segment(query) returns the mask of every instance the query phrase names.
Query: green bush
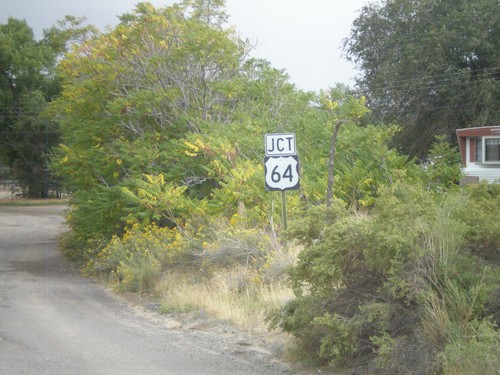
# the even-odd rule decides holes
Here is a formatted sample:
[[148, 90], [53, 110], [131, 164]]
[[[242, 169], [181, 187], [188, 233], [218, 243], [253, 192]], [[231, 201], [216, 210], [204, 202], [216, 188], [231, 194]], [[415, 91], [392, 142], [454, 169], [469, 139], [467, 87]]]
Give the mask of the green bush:
[[489, 260], [496, 260], [500, 254], [500, 220], [498, 220], [500, 209], [500, 184], [487, 184], [483, 182], [477, 185], [468, 186], [464, 196], [466, 203], [457, 214], [462, 221], [467, 225], [466, 240], [466, 245], [469, 250], [476, 254]]
[[113, 237], [106, 247], [98, 254], [97, 258], [90, 261], [87, 266], [88, 272], [109, 276], [116, 285], [118, 290], [143, 293], [153, 291], [162, 272], [170, 264], [186, 249], [185, 238], [181, 236], [177, 229], [159, 228], [155, 225], [151, 225], [144, 228], [135, 227], [125, 233], [123, 237]]
[[327, 307], [322, 299], [315, 296], [306, 295], [288, 302], [281, 308], [269, 314], [270, 328], [273, 329], [279, 327], [285, 331], [290, 333], [295, 337], [294, 347], [290, 350], [295, 359], [306, 362], [313, 365], [320, 365], [326, 361], [318, 355], [321, 347], [321, 338], [329, 334], [329, 329], [322, 325], [313, 323], [315, 319], [327, 313]]
[[467, 286], [462, 283], [446, 278], [443, 282], [438, 285], [433, 285], [431, 290], [422, 293], [422, 304], [423, 310], [422, 323], [422, 330], [427, 340], [437, 347], [442, 346], [451, 339], [457, 335], [456, 328], [467, 327], [470, 321], [476, 318], [481, 311], [481, 295], [484, 290], [484, 286], [482, 282], [473, 286]]
[[367, 357], [373, 373], [413, 373], [419, 371], [437, 371], [436, 353], [448, 350], [456, 338], [473, 328], [470, 322], [482, 319], [490, 312], [498, 310], [494, 298], [498, 290], [498, 279], [495, 275], [495, 266], [485, 267], [484, 262], [468, 250], [471, 232], [463, 213], [474, 198], [457, 191], [438, 193], [426, 190], [416, 185], [399, 183], [381, 189], [372, 209], [366, 212], [350, 211], [337, 204], [333, 209], [317, 208], [291, 228], [290, 233], [306, 245], [297, 265], [289, 272], [296, 297], [272, 317], [272, 322], [293, 335], [300, 352], [309, 354], [310, 360], [336, 367], [354, 364]]
[[369, 342], [379, 335], [384, 333], [389, 327], [389, 307], [386, 303], [373, 302], [360, 306], [356, 314], [350, 318], [337, 314], [326, 313], [326, 314], [313, 320], [313, 324], [324, 327], [327, 333], [320, 338], [321, 345], [319, 349], [319, 357], [327, 360], [330, 365], [341, 367], [349, 363], [355, 355], [361, 356], [370, 352], [369, 346]]
[[450, 339], [443, 352], [439, 354], [438, 361], [442, 369], [442, 373], [446, 375], [462, 375], [485, 374], [498, 374], [500, 370], [500, 335], [496, 326], [490, 320], [473, 320], [465, 329], [461, 328], [461, 334]]

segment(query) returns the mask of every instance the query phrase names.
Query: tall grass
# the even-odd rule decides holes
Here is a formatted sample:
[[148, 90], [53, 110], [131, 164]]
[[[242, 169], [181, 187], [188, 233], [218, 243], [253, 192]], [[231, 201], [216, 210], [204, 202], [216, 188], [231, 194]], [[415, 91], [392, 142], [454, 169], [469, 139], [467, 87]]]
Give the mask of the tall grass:
[[482, 281], [477, 285], [469, 289], [465, 289], [449, 278], [446, 278], [441, 286], [434, 290], [429, 290], [425, 295], [423, 306], [423, 313], [422, 325], [424, 334], [428, 341], [437, 346], [441, 346], [448, 341], [464, 335], [468, 327], [474, 316], [475, 305], [482, 288]]
[[463, 223], [456, 220], [453, 214], [459, 203], [456, 199], [454, 203], [451, 200], [443, 203], [436, 214], [436, 220], [424, 233], [423, 239], [426, 268], [426, 277], [428, 288], [422, 292], [422, 316], [421, 327], [423, 335], [427, 341], [437, 348], [440, 353], [435, 360], [440, 373], [452, 375], [479, 374], [500, 374], [500, 336], [496, 327], [488, 319], [478, 320], [484, 318], [479, 314], [487, 286], [485, 280], [487, 269], [470, 264], [478, 260], [466, 254], [463, 248], [465, 241], [466, 228]]
[[490, 320], [486, 319], [481, 321], [475, 320], [469, 323], [461, 336], [457, 337], [451, 338], [445, 349], [438, 357], [438, 362], [441, 366], [443, 375], [475, 375], [500, 374], [500, 335], [497, 328]]
[[276, 281], [271, 284], [264, 284], [258, 281], [257, 275], [241, 265], [233, 267], [213, 274], [209, 279], [202, 279], [194, 280], [192, 276], [187, 276], [178, 272], [171, 272], [164, 277], [159, 286], [159, 291], [164, 311], [185, 311], [191, 309], [204, 311], [209, 315], [218, 319], [226, 321], [236, 326], [251, 332], [264, 332], [267, 326], [266, 319], [266, 312], [282, 306], [284, 302], [293, 297], [293, 293], [284, 281]]
[[454, 212], [461, 203], [459, 199], [454, 199], [448, 198], [438, 208], [437, 206], [434, 220], [422, 229], [423, 245], [424, 258], [427, 262], [426, 266], [428, 279], [432, 282], [436, 282], [438, 278], [456, 269], [456, 263], [460, 252], [464, 244], [465, 228], [463, 223], [454, 218]]

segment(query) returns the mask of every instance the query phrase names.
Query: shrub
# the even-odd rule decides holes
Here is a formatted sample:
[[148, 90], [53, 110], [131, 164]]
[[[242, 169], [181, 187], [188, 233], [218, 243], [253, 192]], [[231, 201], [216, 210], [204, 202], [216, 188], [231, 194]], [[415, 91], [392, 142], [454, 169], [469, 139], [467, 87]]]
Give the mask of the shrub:
[[319, 349], [319, 356], [327, 360], [331, 366], [344, 366], [352, 360], [356, 353], [358, 357], [370, 353], [369, 344], [373, 337], [384, 333], [389, 327], [389, 306], [383, 303], [373, 302], [360, 306], [356, 314], [349, 318], [341, 315], [328, 313], [313, 320], [313, 324], [323, 326], [328, 333], [321, 338], [321, 345]]
[[325, 206], [326, 205], [313, 206], [304, 211], [301, 212], [290, 225], [287, 235], [296, 240], [301, 244], [308, 246], [310, 246], [321, 241], [325, 233], [325, 228], [330, 224], [340, 218], [346, 216], [348, 212], [344, 203], [339, 200], [335, 200], [330, 208]]
[[422, 339], [418, 334], [408, 335], [392, 336], [387, 334], [371, 337], [373, 347], [376, 353], [376, 357], [370, 367], [369, 374], [399, 375], [402, 374], [436, 374], [436, 366], [434, 363], [436, 352], [435, 348]]
[[139, 292], [151, 292], [155, 287], [156, 282], [164, 269], [178, 258], [188, 247], [186, 239], [179, 233], [178, 229], [160, 228], [153, 224], [142, 229], [137, 226], [127, 231], [122, 238], [115, 236], [99, 254], [96, 260], [88, 263], [87, 268], [90, 272], [109, 275], [112, 281], [117, 282], [118, 289], [122, 291]]
[[322, 299], [311, 295], [305, 295], [300, 298], [296, 298], [289, 301], [282, 307], [271, 312], [268, 317], [269, 325], [272, 330], [279, 327], [293, 335], [295, 339], [293, 353], [295, 359], [318, 365], [324, 363], [328, 359], [322, 358], [318, 355], [321, 345], [321, 338], [328, 334], [328, 328], [320, 324], [314, 324], [314, 320], [318, 317], [323, 316], [328, 312]]
[[235, 264], [242, 264], [246, 265], [263, 264], [265, 255], [270, 251], [269, 245], [269, 238], [264, 233], [257, 229], [248, 229], [237, 227], [226, 227], [228, 228], [218, 229], [214, 237], [210, 240], [204, 242], [203, 251], [200, 256], [205, 266], [210, 267], [216, 266], [221, 267], [226, 267]]
[[474, 253], [489, 260], [496, 261], [500, 252], [500, 220], [498, 220], [498, 214], [500, 211], [500, 184], [487, 184], [483, 182], [477, 185], [468, 186], [463, 198], [465, 202], [464, 206], [458, 211], [458, 217], [467, 225], [466, 238], [466, 246]]
[[251, 269], [255, 271], [266, 268], [271, 272], [270, 267], [277, 262], [278, 254], [282, 252], [282, 246], [272, 234], [261, 228], [257, 227], [248, 227], [240, 221], [239, 214], [231, 220], [222, 217], [212, 220], [202, 227], [197, 235], [202, 243], [202, 250], [199, 254], [199, 258], [203, 269], [208, 272], [212, 272], [214, 270], [227, 268], [238, 265]]
[[444, 350], [438, 357], [438, 361], [442, 368], [442, 374], [447, 375], [493, 374], [498, 374], [500, 366], [500, 335], [497, 328], [490, 320], [474, 320], [464, 329], [460, 329], [461, 334], [451, 338]]
[[458, 188], [458, 183], [461, 176], [461, 172], [460, 155], [456, 147], [453, 147], [450, 143], [446, 141], [446, 136], [440, 135], [442, 136], [436, 136], [433, 144], [428, 153], [427, 163], [425, 170], [427, 177], [428, 188], [435, 191], [446, 191]]
[[291, 231], [305, 246], [298, 263], [290, 272], [296, 298], [272, 316], [272, 323], [293, 334], [300, 352], [309, 354], [311, 360], [336, 366], [351, 365], [363, 358], [373, 358], [372, 371], [392, 374], [432, 371], [440, 366], [435, 361], [436, 352], [445, 350], [456, 338], [469, 331], [470, 322], [481, 319], [497, 305], [491, 302], [499, 289], [495, 286], [495, 268], [484, 267], [481, 260], [465, 250], [470, 234], [463, 215], [464, 209], [471, 201], [460, 192], [435, 193], [416, 186], [398, 183], [381, 189], [372, 209], [364, 213], [335, 208], [329, 216], [324, 209], [314, 209]]

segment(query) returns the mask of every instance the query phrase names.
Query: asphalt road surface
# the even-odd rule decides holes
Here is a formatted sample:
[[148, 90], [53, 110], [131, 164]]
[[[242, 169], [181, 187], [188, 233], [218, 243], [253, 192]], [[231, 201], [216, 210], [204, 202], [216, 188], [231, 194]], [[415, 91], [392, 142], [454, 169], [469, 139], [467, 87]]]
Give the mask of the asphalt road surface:
[[60, 214], [63, 208], [55, 206], [37, 207], [0, 207], [0, 375], [38, 374], [112, 374], [181, 374], [185, 375], [290, 374], [298, 373], [275, 359], [272, 355], [232, 336], [208, 331], [173, 329], [168, 320], [159, 315], [150, 314], [101, 286], [81, 276], [57, 249], [57, 236], [65, 230], [64, 221]]

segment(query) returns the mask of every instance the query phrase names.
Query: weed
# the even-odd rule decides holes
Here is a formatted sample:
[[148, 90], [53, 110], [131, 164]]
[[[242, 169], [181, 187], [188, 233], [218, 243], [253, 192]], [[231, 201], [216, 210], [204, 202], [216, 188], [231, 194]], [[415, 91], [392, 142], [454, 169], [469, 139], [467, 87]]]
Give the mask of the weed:
[[251, 331], [257, 331], [262, 332], [266, 330], [267, 324], [265, 318], [265, 312], [279, 307], [294, 294], [281, 282], [276, 282], [270, 285], [255, 284], [254, 274], [241, 266], [236, 266], [214, 274], [209, 278], [200, 276], [196, 279], [192, 274], [188, 275], [173, 271], [164, 276], [159, 287], [162, 303], [165, 311], [184, 311], [201, 310], [218, 319], [230, 322], [236, 326]]

